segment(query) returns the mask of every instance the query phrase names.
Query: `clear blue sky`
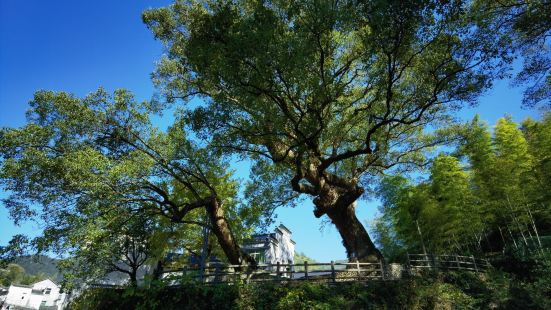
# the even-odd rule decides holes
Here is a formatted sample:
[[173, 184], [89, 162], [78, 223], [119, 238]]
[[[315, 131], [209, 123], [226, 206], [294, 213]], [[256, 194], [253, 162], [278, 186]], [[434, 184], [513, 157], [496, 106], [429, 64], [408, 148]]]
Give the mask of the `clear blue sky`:
[[[98, 1], [26, 0], [0, 0], [0, 127], [18, 127], [24, 124], [27, 104], [36, 90], [45, 89], [58, 91], [63, 90], [82, 96], [102, 86], [110, 90], [123, 87], [133, 91], [139, 99], [149, 99], [155, 91], [149, 77], [162, 53], [161, 43], [155, 41], [141, 21], [141, 13], [144, 9], [169, 4], [169, 0]], [[311, 202], [292, 209], [288, 208], [279, 210], [277, 222], [282, 222], [293, 231], [293, 237], [297, 244], [297, 249], [319, 261], [346, 258], [345, 252], [337, 232], [330, 224], [320, 232], [321, 220], [313, 218]], [[500, 81], [488, 94], [481, 98], [478, 107], [465, 109], [458, 115], [467, 121], [476, 113], [491, 124], [504, 115], [509, 113], [517, 122], [528, 116], [538, 118], [537, 111], [520, 109], [521, 95], [519, 89], [511, 89], [507, 81]], [[23, 233], [34, 235], [40, 232], [39, 224], [28, 223], [16, 228], [9, 219], [7, 210], [0, 205], [0, 245], [5, 245], [15, 233]], [[358, 216], [363, 222], [372, 219], [377, 207], [377, 200], [369, 203], [363, 202], [358, 205]], [[249, 166], [245, 163], [236, 163], [234, 167], [240, 177], [246, 177]], [[0, 190], [0, 198], [6, 194]]]

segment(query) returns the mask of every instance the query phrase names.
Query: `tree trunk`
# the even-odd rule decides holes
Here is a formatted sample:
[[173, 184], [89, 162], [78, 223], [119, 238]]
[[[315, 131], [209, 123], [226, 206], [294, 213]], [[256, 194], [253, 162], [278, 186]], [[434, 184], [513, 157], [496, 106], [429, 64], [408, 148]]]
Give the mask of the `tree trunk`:
[[130, 283], [132, 287], [137, 287], [137, 269], [134, 269], [134, 267], [130, 273], [129, 272], [130, 279]]
[[220, 202], [215, 198], [213, 198], [211, 203], [207, 206], [207, 210], [212, 226], [212, 230], [217, 238], [218, 242], [229, 261], [232, 265], [245, 265], [250, 264], [254, 265], [255, 261], [247, 253], [243, 252], [237, 243], [231, 231], [230, 226], [225, 217], [223, 208]]
[[161, 279], [164, 267], [163, 261], [160, 258], [157, 262], [156, 266], [153, 271], [153, 280], [157, 280]]
[[344, 207], [335, 207], [330, 209], [327, 214], [339, 232], [346, 250], [349, 261], [357, 260], [361, 262], [378, 262], [382, 260], [382, 255], [378, 249], [375, 246], [364, 227], [358, 219], [355, 213], [355, 205], [354, 203]]
[[330, 186], [326, 185], [319, 193], [313, 202], [316, 207], [314, 211], [314, 215], [319, 218], [326, 213], [339, 232], [344, 246], [347, 252], [348, 261], [373, 262], [378, 262], [383, 260], [383, 256], [375, 246], [364, 227], [358, 219], [355, 212], [356, 201], [364, 192], [363, 188], [356, 186]]
[[423, 251], [423, 254], [427, 255], [427, 251], [426, 248], [422, 234], [419, 224], [418, 220], [416, 218], [415, 222], [417, 227], [418, 233], [420, 237], [422, 247]]

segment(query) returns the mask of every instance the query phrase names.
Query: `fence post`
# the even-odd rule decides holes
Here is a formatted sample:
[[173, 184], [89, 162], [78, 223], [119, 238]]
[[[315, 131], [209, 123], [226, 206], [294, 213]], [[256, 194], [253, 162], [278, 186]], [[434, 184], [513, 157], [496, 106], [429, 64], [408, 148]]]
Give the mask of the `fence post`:
[[221, 268], [219, 264], [216, 264], [215, 267], [215, 273], [214, 282], [218, 282], [217, 283], [222, 281], [221, 278], [220, 274], [221, 272], [220, 268]]
[[412, 268], [410, 260], [410, 255], [407, 251], [406, 253], [407, 260], [406, 265], [406, 271], [409, 277], [411, 277], [413, 275], [412, 270]]
[[424, 262], [423, 262], [424, 264], [422, 265], [425, 265], [425, 262], [429, 270], [431, 267], [431, 259], [430, 261], [429, 256], [425, 251], [424, 256]]
[[487, 268], [491, 267], [491, 265], [487, 259], [483, 259], [484, 265], [484, 269], [489, 269]]
[[280, 280], [281, 279], [280, 266], [281, 268], [280, 263], [278, 260], [276, 270], [277, 280]]
[[203, 270], [203, 282], [208, 282], [208, 278], [210, 274], [208, 270], [209, 270], [210, 266], [210, 262], [206, 262], [204, 266], [205, 266]]
[[331, 267], [332, 281], [334, 284], [336, 281], [336, 275], [334, 262], [332, 259], [331, 263]]
[[255, 269], [251, 270], [251, 265], [247, 264], [246, 266], [246, 270], [243, 276], [243, 268], [241, 268], [241, 273], [240, 277], [245, 279], [245, 281], [243, 281], [247, 284], [250, 283], [252, 278], [252, 272], [253, 274], [254, 270]]
[[308, 261], [304, 261], [304, 268], [305, 274], [305, 278], [307, 281], [309, 277], [308, 276]]
[[361, 274], [359, 261], [356, 257], [356, 266], [358, 274], [358, 280], [361, 280]]
[[478, 270], [475, 258], [474, 259], [474, 255], [471, 255], [471, 256], [473, 263], [475, 271], [478, 273]]
[[461, 268], [460, 262], [459, 260], [459, 256], [457, 255], [455, 255], [456, 259], [456, 264], [459, 271]]
[[381, 275], [381, 279], [384, 280], [385, 280], [385, 275], [384, 264], [382, 260], [380, 260], [379, 265], [380, 263]]

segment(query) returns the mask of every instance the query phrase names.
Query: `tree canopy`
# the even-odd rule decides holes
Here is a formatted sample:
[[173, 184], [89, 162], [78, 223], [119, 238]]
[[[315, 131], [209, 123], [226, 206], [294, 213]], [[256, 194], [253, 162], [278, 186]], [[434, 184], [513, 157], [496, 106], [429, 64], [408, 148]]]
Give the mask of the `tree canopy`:
[[46, 279], [46, 274], [41, 274], [31, 275], [26, 273], [25, 269], [19, 265], [14, 263], [10, 263], [4, 268], [0, 269], [0, 285], [4, 287], [8, 287], [12, 284], [19, 284], [28, 285]]
[[[356, 215], [357, 200], [378, 194], [384, 203], [375, 226], [375, 237], [385, 256], [399, 257], [407, 249], [440, 252], [458, 251], [483, 252], [518, 246], [518, 237], [529, 247], [536, 240], [542, 248], [538, 232], [551, 230], [550, 197], [551, 118], [547, 114], [541, 121], [527, 120], [520, 127], [508, 117], [499, 120], [492, 134], [477, 116], [466, 129], [454, 119], [454, 112], [477, 99], [497, 79], [507, 76], [514, 56], [523, 55], [524, 69], [517, 77], [518, 83], [533, 82], [525, 94], [525, 105], [532, 106], [549, 100], [549, 55], [537, 49], [548, 48], [550, 4], [545, 1], [448, 1], [426, 0], [400, 1], [255, 1], [176, 0], [171, 6], [144, 11], [142, 19], [165, 48], [152, 79], [165, 99], [137, 102], [129, 91], [120, 88], [111, 94], [102, 89], [80, 98], [65, 92], [36, 91], [24, 127], [0, 129], [0, 184], [10, 194], [3, 202], [16, 223], [31, 218], [45, 225], [43, 234], [29, 242], [39, 252], [70, 253], [62, 265], [72, 278], [96, 278], [114, 269], [129, 275], [130, 282], [136, 284], [136, 270], [147, 262], [162, 267], [165, 254], [177, 248], [196, 255], [201, 247], [203, 228], [212, 230], [209, 253], [222, 254], [232, 264], [256, 264], [238, 245], [260, 224], [262, 217], [270, 220], [276, 207], [296, 204], [300, 198], [312, 198], [315, 218], [326, 217], [339, 231], [349, 259], [378, 262], [383, 256]], [[236, 155], [253, 161], [249, 183], [243, 186], [234, 179], [229, 163]], [[20, 255], [29, 239], [17, 234], [0, 254]], [[428, 179], [414, 183], [403, 174], [429, 165]], [[454, 141], [460, 143], [454, 153], [431, 156], [436, 146]], [[151, 119], [175, 107], [175, 116], [164, 129]]]
[[[212, 137], [214, 146], [225, 151], [247, 155], [264, 163], [277, 166], [279, 177], [268, 184], [285, 184], [297, 194], [306, 194], [313, 198], [316, 218], [327, 215], [337, 228], [343, 239], [349, 258], [375, 259], [380, 255], [354, 212], [355, 203], [373, 183], [373, 178], [389, 168], [407, 168], [423, 162], [422, 151], [446, 140], [442, 132], [450, 120], [448, 113], [466, 102], [473, 102], [502, 72], [503, 64], [511, 60], [503, 38], [488, 28], [490, 24], [478, 18], [469, 3], [432, 1], [382, 1], [368, 2], [346, 1], [176, 1], [168, 7], [146, 11], [142, 16], [145, 22], [166, 46], [166, 56], [161, 59], [153, 79], [170, 101], [187, 101], [196, 97], [204, 98], [204, 104], [188, 107], [184, 114], [187, 121], [199, 135]], [[429, 127], [440, 129], [428, 132]]]
[[[38, 91], [31, 103], [27, 125], [21, 128], [4, 128], [0, 133], [0, 153], [2, 157], [0, 176], [3, 186], [10, 194], [3, 202], [16, 222], [35, 217], [45, 224], [43, 235], [33, 240], [33, 246], [39, 251], [70, 252], [90, 258], [102, 252], [95, 251], [104, 244], [106, 251], [116, 250], [126, 243], [116, 238], [131, 240], [133, 229], [127, 226], [139, 218], [157, 227], [148, 229], [149, 234], [171, 223], [175, 230], [187, 230], [189, 234], [188, 247], [198, 246], [191, 231], [207, 226], [211, 228], [225, 256], [234, 264], [244, 264], [251, 259], [239, 249], [238, 242], [253, 230], [258, 217], [244, 208], [236, 199], [238, 187], [225, 161], [214, 152], [188, 139], [181, 119], [177, 119], [166, 131], [158, 130], [149, 119], [158, 111], [153, 103], [138, 103], [127, 90], [119, 90], [110, 95], [101, 89], [81, 99], [63, 92]], [[114, 256], [100, 255], [95, 258], [112, 260]], [[87, 243], [99, 243], [86, 251]]]
[[551, 108], [551, 56], [549, 42], [551, 34], [551, 2], [546, 0], [530, 1], [504, 0], [498, 1], [479, 0], [474, 2], [483, 19], [488, 21], [505, 36], [510, 38], [510, 45], [504, 46], [513, 49], [522, 58], [523, 64], [522, 69], [515, 75], [514, 84], [526, 86], [523, 101], [523, 105], [530, 108], [542, 105], [545, 110]]

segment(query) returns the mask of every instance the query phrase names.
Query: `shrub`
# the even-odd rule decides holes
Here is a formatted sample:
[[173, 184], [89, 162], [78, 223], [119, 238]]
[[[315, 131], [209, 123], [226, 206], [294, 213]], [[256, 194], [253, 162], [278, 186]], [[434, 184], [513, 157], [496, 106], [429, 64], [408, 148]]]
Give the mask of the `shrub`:
[[498, 271], [492, 271], [484, 275], [466, 272], [426, 273], [419, 277], [394, 281], [373, 281], [366, 284], [356, 283], [341, 283], [334, 285], [307, 282], [301, 283], [265, 283], [226, 285], [228, 284], [208, 285], [184, 280], [177, 286], [170, 286], [162, 282], [151, 282], [148, 288], [106, 289], [89, 289], [71, 304], [71, 309], [214, 309], [218, 310], [231, 309], [282, 309], [286, 310], [303, 309], [485, 309], [489, 308], [508, 309], [551, 309], [549, 297], [551, 292], [551, 266], [550, 262], [540, 265], [541, 270], [535, 271], [543, 276], [535, 282], [522, 282], [506, 273]]

